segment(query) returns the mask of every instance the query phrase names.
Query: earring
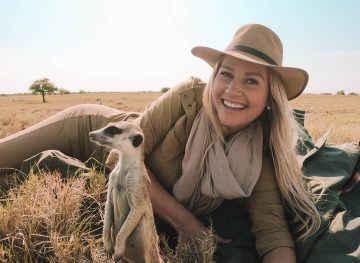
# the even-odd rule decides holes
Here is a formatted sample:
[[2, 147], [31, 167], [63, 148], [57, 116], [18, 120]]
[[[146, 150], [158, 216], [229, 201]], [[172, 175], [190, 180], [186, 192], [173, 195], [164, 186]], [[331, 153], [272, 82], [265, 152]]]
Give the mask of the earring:
[[266, 107], [267, 110], [271, 110], [271, 107], [269, 106]]

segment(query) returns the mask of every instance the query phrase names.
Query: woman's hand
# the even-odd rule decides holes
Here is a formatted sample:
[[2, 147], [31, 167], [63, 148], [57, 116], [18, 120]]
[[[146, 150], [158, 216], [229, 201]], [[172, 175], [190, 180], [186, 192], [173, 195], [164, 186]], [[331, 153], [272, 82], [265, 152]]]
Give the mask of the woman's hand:
[[[179, 238], [178, 242], [181, 244], [182, 243], [186, 243], [192, 240], [206, 240], [209, 235], [213, 235], [208, 228], [205, 227], [196, 217], [191, 214], [186, 220], [181, 224], [177, 226], [176, 230], [178, 234]], [[231, 242], [233, 240], [229, 239], [226, 239], [216, 235], [214, 235], [215, 239], [216, 239], [216, 243], [221, 243], [226, 244]]]

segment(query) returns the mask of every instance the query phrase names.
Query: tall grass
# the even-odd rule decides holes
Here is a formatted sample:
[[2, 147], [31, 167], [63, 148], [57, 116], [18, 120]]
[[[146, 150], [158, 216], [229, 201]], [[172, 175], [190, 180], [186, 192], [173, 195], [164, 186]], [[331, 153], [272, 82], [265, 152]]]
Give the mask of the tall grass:
[[27, 180], [18, 187], [11, 189], [0, 205], [0, 260], [6, 262], [104, 262], [105, 258], [100, 247], [102, 209], [104, 201], [105, 178], [103, 174], [94, 173], [88, 178], [73, 178], [63, 181], [58, 173], [52, 174], [42, 172], [36, 175], [31, 173]]
[[[82, 174], [75, 178], [62, 179], [59, 173], [51, 173], [41, 172], [36, 174], [30, 173], [28, 178], [20, 185], [11, 189], [1, 200], [0, 205], [0, 262], [109, 262], [114, 262], [106, 258], [102, 243], [102, 222], [107, 188], [106, 185], [107, 181], [105, 175], [92, 170], [89, 174]], [[207, 238], [180, 247], [176, 252], [169, 247], [165, 238], [161, 239], [162, 254], [165, 262], [169, 263], [192, 262], [213, 262], [213, 255], [215, 250], [214, 237], [211, 233]]]

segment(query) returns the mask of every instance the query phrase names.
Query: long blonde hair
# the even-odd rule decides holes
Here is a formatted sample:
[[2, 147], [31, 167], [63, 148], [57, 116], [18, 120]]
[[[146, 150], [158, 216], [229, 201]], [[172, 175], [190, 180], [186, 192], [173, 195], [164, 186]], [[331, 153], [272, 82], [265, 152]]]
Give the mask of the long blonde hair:
[[[284, 85], [279, 75], [276, 71], [269, 68], [268, 72], [270, 112], [266, 111], [259, 117], [265, 136], [264, 143], [268, 144], [269, 153], [274, 165], [276, 177], [282, 197], [293, 216], [293, 221], [297, 226], [296, 230], [299, 234], [298, 240], [304, 240], [313, 234], [319, 229], [321, 222], [319, 214], [315, 206], [316, 199], [307, 189], [304, 176], [302, 172], [296, 156], [296, 145], [299, 139], [299, 126], [294, 117], [285, 92]], [[212, 99], [212, 88], [214, 80], [217, 75], [223, 60], [221, 58], [215, 66], [212, 74], [204, 90], [203, 97], [203, 105], [205, 113], [212, 125], [213, 131], [212, 137], [224, 141], [224, 131], [218, 120]]]

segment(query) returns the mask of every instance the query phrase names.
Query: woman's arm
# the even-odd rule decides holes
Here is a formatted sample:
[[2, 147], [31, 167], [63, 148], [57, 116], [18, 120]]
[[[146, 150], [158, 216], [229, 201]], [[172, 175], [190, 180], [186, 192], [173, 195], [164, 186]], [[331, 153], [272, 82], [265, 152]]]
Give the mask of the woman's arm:
[[[147, 169], [150, 179], [151, 183], [150, 190], [150, 197], [154, 213], [170, 224], [175, 229], [178, 234], [179, 238], [179, 242], [185, 242], [191, 238], [203, 238], [207, 234], [209, 230], [188, 210], [163, 188], [155, 177], [149, 169]], [[232, 241], [229, 239], [224, 239], [220, 237], [217, 237], [217, 242], [222, 243], [227, 243]]]
[[277, 251], [283, 251], [283, 248], [292, 249], [294, 248], [294, 243], [288, 228], [287, 222], [285, 219], [285, 212], [281, 201], [281, 197], [277, 182], [275, 175], [275, 171], [272, 163], [268, 157], [263, 155], [262, 170], [259, 179], [255, 186], [251, 195], [247, 200], [247, 206], [252, 224], [252, 231], [256, 238], [256, 247], [259, 255], [265, 259], [264, 256], [270, 254], [267, 256], [277, 255]]
[[264, 255], [262, 262], [265, 263], [282, 263], [280, 262], [289, 263], [296, 263], [296, 257], [294, 249], [287, 247], [281, 247], [274, 249]]

